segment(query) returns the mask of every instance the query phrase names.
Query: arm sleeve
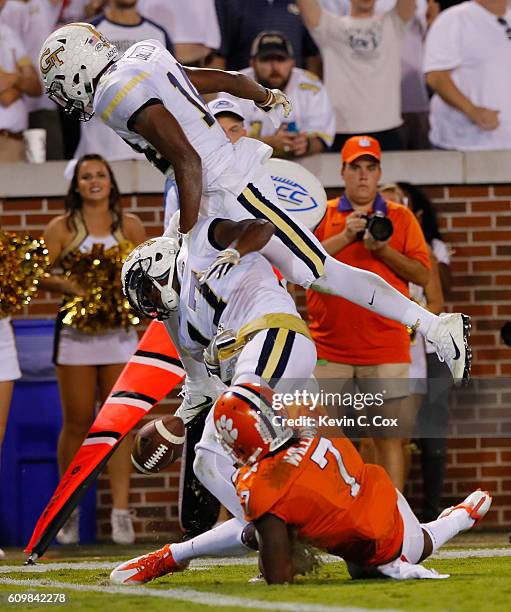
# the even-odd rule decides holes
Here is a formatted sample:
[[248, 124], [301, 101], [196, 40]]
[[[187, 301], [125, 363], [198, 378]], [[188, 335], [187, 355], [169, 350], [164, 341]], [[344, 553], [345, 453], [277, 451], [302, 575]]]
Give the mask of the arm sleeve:
[[326, 90], [322, 83], [318, 81], [313, 84], [314, 89], [307, 90], [308, 82], [303, 82], [298, 86], [306, 88], [303, 94], [306, 110], [303, 123], [300, 127], [301, 130], [311, 136], [318, 136], [328, 148], [332, 145], [335, 134], [335, 116]]
[[461, 64], [460, 25], [459, 19], [451, 18], [452, 13], [448, 9], [446, 12], [439, 15], [430, 28], [426, 38], [423, 67], [424, 74], [432, 71], [449, 70], [453, 69]]
[[344, 27], [345, 21], [343, 17], [322, 9], [319, 26], [310, 32], [312, 37], [318, 46], [321, 48], [329, 45], [332, 40], [339, 39], [343, 36], [345, 25]]

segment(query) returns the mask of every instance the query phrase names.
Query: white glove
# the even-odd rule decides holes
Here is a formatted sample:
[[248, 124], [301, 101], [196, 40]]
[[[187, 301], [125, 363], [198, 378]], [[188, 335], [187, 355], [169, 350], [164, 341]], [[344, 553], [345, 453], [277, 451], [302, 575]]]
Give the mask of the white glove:
[[220, 252], [214, 262], [204, 271], [198, 274], [198, 280], [200, 284], [203, 284], [209, 280], [214, 279], [219, 279], [225, 276], [235, 265], [239, 264], [240, 258], [239, 252], [233, 248], [229, 248]]
[[285, 94], [279, 89], [267, 89], [267, 97], [262, 103], [255, 102], [256, 106], [260, 108], [265, 112], [268, 113], [276, 107], [281, 106], [284, 112], [284, 118], [287, 118], [291, 112], [292, 108], [292, 104]]

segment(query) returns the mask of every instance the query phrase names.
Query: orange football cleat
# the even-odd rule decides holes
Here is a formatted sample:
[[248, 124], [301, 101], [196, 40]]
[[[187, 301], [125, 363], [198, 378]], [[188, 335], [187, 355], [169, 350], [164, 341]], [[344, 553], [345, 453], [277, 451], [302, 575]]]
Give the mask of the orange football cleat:
[[143, 584], [170, 573], [182, 571], [187, 568], [188, 563], [180, 565], [176, 563], [173, 557], [170, 544], [167, 544], [163, 547], [153, 552], [135, 558], [123, 563], [115, 568], [110, 575], [110, 579], [112, 583], [131, 585]]

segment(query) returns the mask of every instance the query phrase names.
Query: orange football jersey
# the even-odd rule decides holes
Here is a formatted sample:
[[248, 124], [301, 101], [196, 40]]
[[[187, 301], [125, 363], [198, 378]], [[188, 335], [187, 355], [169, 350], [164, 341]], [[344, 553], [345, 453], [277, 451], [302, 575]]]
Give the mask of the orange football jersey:
[[267, 513], [275, 515], [297, 530], [298, 536], [349, 561], [365, 566], [382, 564], [391, 560], [399, 554], [403, 539], [403, 522], [398, 510], [396, 490], [387, 474], [380, 466], [365, 464], [352, 443], [347, 438], [307, 438], [251, 466], [241, 467], [236, 478], [236, 486], [247, 520], [252, 521]]

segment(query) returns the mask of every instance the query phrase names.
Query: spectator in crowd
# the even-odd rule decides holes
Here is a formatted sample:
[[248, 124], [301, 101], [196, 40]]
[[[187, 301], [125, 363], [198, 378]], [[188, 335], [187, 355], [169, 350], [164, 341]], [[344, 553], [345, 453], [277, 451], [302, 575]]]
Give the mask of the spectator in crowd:
[[[172, 51], [172, 45], [165, 30], [160, 26], [141, 16], [137, 9], [137, 0], [111, 0], [103, 14], [90, 22], [117, 47], [120, 53], [124, 53], [134, 43], [148, 39], [155, 39], [162, 43], [168, 50]], [[99, 148], [108, 161], [128, 159], [145, 159], [141, 153], [135, 151], [97, 117], [93, 117], [90, 121], [81, 124], [81, 135], [74, 157], [78, 158], [87, 154], [97, 153]]]
[[42, 92], [40, 81], [28, 52], [20, 36], [3, 21], [2, 14], [7, 0], [0, 0], [0, 162], [16, 162], [25, 160], [24, 148], [22, 132], [28, 127], [28, 111], [24, 94], [32, 97], [39, 96]]
[[[441, 507], [445, 472], [447, 461], [447, 437], [449, 410], [449, 395], [452, 384], [452, 379], [445, 363], [439, 360], [437, 355], [430, 345], [426, 343], [427, 394], [418, 413], [418, 431], [427, 433], [419, 438], [423, 487], [423, 505], [421, 517], [426, 521], [433, 520], [438, 516]], [[435, 277], [426, 286], [426, 297], [430, 311], [437, 313], [438, 309], [433, 310], [435, 302], [434, 291], [438, 297], [441, 291], [446, 295], [450, 286], [450, 250], [442, 239], [433, 205], [423, 191], [410, 183], [400, 182], [399, 187], [408, 201], [408, 205], [417, 217], [429, 246], [432, 265], [432, 277], [437, 269], [440, 281], [440, 288], [434, 289]]]
[[[91, 251], [95, 250], [98, 261], [117, 268], [111, 270], [111, 275], [120, 275], [123, 254], [127, 255], [132, 246], [145, 240], [145, 230], [137, 216], [122, 212], [120, 192], [108, 162], [98, 155], [89, 155], [78, 160], [66, 198], [66, 214], [57, 217], [49, 223], [44, 233], [51, 264], [60, 266], [64, 274], [54, 274], [40, 283], [40, 288], [67, 296], [66, 309], [61, 311], [57, 320], [54, 356], [63, 412], [63, 428], [59, 437], [58, 454], [60, 473], [64, 473], [83, 441], [93, 421], [97, 394], [100, 402], [104, 402], [126, 363], [137, 346], [138, 339], [134, 328], [118, 327], [118, 315], [113, 313], [108, 320], [102, 319], [101, 331], [88, 331], [94, 322], [95, 310], [90, 304], [90, 285], [96, 286], [92, 273], [84, 269]], [[128, 436], [109, 461], [108, 465], [113, 503], [111, 518], [113, 542], [127, 544], [134, 542], [134, 532], [128, 508], [130, 470], [130, 440]], [[58, 542], [67, 544], [79, 542], [78, 511], [75, 511], [57, 536]], [[124, 300], [120, 289], [102, 286], [102, 300], [106, 305]], [[77, 298], [80, 307], [73, 310], [73, 303]], [[123, 309], [114, 307], [116, 314]], [[107, 253], [115, 254], [113, 260]]]
[[[399, 432], [391, 434], [369, 428], [368, 433], [373, 436], [377, 454], [376, 461], [386, 469], [398, 489], [403, 489], [405, 467], [402, 449], [402, 438], [407, 436], [414, 422], [401, 408], [402, 398], [408, 396], [408, 385], [410, 354], [410, 339], [405, 326], [376, 315], [339, 297], [307, 291], [307, 306], [311, 333], [316, 343], [319, 361], [315, 373], [318, 380], [334, 378], [347, 384], [353, 378], [362, 393], [383, 393], [386, 398], [382, 407], [368, 407], [370, 420], [375, 415], [399, 417]], [[408, 283], [413, 282], [424, 287], [429, 279], [429, 259], [427, 246], [418, 222], [411, 211], [401, 205], [385, 201], [378, 191], [378, 185], [381, 175], [381, 151], [378, 141], [368, 136], [354, 136], [346, 142], [342, 150], [342, 174], [345, 184], [344, 196], [329, 201], [326, 214], [315, 233], [329, 254], [344, 263], [376, 273], [408, 297]], [[392, 222], [393, 232], [389, 240], [376, 240], [369, 231], [367, 215], [375, 214]]]
[[427, 82], [435, 93], [431, 101], [430, 118], [430, 140], [436, 148], [465, 150], [511, 149], [511, 79], [507, 78], [511, 64], [511, 9], [507, 0], [469, 0], [442, 12], [432, 25], [427, 37], [424, 64]]
[[[429, 98], [423, 72], [424, 41], [428, 28], [439, 12], [439, 4], [433, 0], [417, 0], [415, 13], [406, 32], [401, 53], [401, 101], [403, 122], [400, 133], [402, 148], [408, 150], [430, 149], [429, 136]], [[320, 0], [321, 5], [324, 9], [340, 15], [349, 15], [351, 8], [351, 0]], [[376, 0], [375, 7], [375, 14], [381, 15], [395, 8], [396, 0]]]
[[400, 94], [401, 52], [407, 24], [413, 17], [415, 10], [415, 0], [397, 0], [395, 8], [380, 16], [375, 13], [375, 0], [352, 0], [349, 16], [339, 16], [322, 9], [318, 0], [297, 0], [305, 23], [322, 52], [324, 67], [324, 81], [336, 114], [336, 136], [333, 149], [340, 150], [346, 140], [354, 134], [367, 133], [378, 139], [383, 150], [401, 150], [400, 127], [402, 123]]
[[239, 100], [248, 126], [249, 136], [263, 141], [273, 147], [275, 155], [295, 158], [322, 152], [332, 146], [335, 129], [335, 118], [326, 90], [317, 76], [312, 73], [296, 67], [291, 43], [282, 33], [273, 31], [263, 31], [255, 40], [252, 47], [250, 67], [241, 71], [267, 88], [277, 88], [285, 92], [292, 104], [293, 109], [291, 114], [277, 131], [265, 112], [255, 106], [254, 102], [247, 100]]
[[139, 0], [138, 9], [142, 15], [150, 19], [164, 27], [173, 43], [175, 51], [175, 57], [179, 62], [188, 66], [204, 66], [209, 64], [221, 44], [220, 30], [214, 0]]
[[[34, 66], [38, 67], [40, 50], [43, 42], [56, 26], [63, 0], [26, 0], [22, 2], [15, 0], [8, 0], [1, 18], [6, 20], [11, 27], [16, 30], [23, 42]], [[28, 118], [28, 127], [46, 130], [46, 159], [51, 160], [64, 159], [64, 151], [62, 131], [58, 109], [44, 93], [41, 79], [41, 94], [35, 97], [25, 97], [25, 102], [29, 113]], [[38, 77], [42, 78], [39, 70]]]
[[254, 40], [259, 33], [265, 30], [277, 30], [283, 33], [289, 40], [294, 51], [296, 64], [299, 68], [304, 68], [318, 75], [321, 75], [321, 61], [318, 50], [304, 25], [296, 2], [287, 0], [216, 0], [216, 4], [222, 37], [222, 44], [220, 53], [224, 60], [222, 67], [231, 70], [239, 70], [249, 66], [251, 46]]

